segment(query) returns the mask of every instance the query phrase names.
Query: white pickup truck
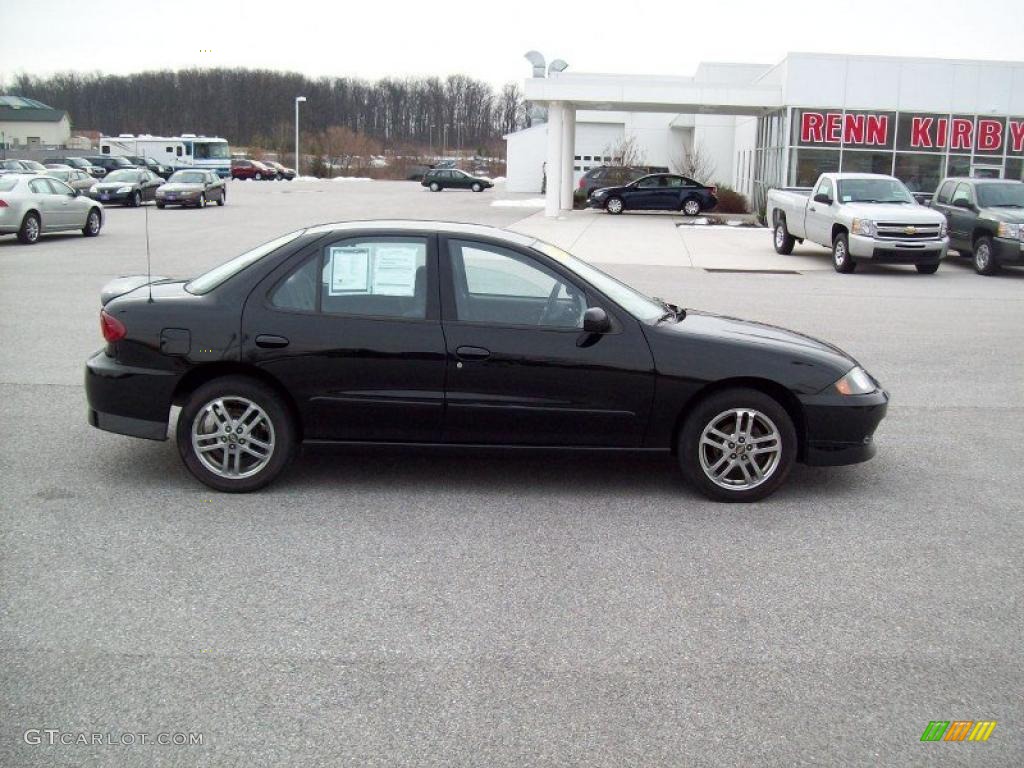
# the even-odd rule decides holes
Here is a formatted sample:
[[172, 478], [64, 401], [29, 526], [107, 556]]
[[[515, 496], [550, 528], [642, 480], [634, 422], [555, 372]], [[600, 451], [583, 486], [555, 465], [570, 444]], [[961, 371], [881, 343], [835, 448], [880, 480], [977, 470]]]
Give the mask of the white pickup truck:
[[826, 173], [821, 175], [812, 190], [782, 189], [769, 190], [767, 197], [767, 218], [772, 224], [775, 250], [782, 255], [791, 253], [795, 242], [807, 240], [832, 249], [834, 269], [842, 273], [852, 273], [859, 261], [894, 264], [914, 264], [920, 273], [931, 274], [936, 272], [949, 244], [945, 218], [937, 212], [918, 204], [904, 184], [894, 177], [875, 174], [845, 173]]

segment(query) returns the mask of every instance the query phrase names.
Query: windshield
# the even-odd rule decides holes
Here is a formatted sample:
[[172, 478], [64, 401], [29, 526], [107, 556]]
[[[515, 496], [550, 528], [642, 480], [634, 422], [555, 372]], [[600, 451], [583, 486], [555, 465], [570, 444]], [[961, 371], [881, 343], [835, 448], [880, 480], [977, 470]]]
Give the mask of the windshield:
[[976, 188], [980, 207], [1024, 207], [1024, 183], [1002, 184], [978, 184]]
[[44, 165], [38, 162], [30, 160], [22, 160], [21, 162], [28, 168], [33, 170], [42, 171], [46, 170]]
[[104, 181], [113, 182], [125, 182], [132, 183], [140, 181], [140, 175], [138, 171], [125, 169], [127, 170], [115, 170], [105, 176]]
[[227, 142], [206, 142], [194, 141], [194, 157], [197, 159], [229, 159], [229, 152]]
[[838, 200], [842, 203], [860, 202], [875, 203], [907, 203], [914, 204], [915, 200], [907, 188], [898, 179], [882, 178], [854, 178], [838, 180]]
[[306, 230], [298, 230], [275, 239], [246, 252], [198, 277], [186, 284], [185, 289], [192, 294], [201, 295], [209, 292], [274, 250], [289, 243], [301, 235]]
[[193, 171], [180, 171], [173, 174], [168, 180], [169, 183], [200, 184], [204, 182], [204, 173]]
[[665, 307], [661, 304], [613, 278], [570, 254], [548, 243], [539, 240], [534, 243], [533, 247], [574, 272], [607, 296], [637, 319], [643, 321], [656, 320], [665, 314]]

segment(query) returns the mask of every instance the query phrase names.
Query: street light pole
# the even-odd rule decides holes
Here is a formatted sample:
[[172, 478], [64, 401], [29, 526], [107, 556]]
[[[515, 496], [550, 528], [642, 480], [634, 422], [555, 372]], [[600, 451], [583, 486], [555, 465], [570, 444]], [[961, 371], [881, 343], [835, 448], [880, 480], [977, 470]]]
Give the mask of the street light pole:
[[306, 101], [306, 97], [302, 96], [295, 97], [295, 166], [296, 176], [301, 176], [301, 170], [299, 132], [299, 104]]

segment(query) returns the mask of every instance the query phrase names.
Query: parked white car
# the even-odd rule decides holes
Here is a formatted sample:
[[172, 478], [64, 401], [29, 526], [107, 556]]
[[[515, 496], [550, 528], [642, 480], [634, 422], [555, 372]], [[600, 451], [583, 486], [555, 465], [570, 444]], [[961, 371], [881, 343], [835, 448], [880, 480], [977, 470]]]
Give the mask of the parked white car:
[[0, 234], [16, 234], [21, 243], [34, 244], [42, 234], [79, 229], [87, 237], [98, 235], [103, 223], [103, 206], [58, 179], [43, 175], [9, 174], [0, 177]]
[[832, 249], [834, 269], [842, 273], [853, 273], [858, 261], [892, 264], [913, 264], [920, 273], [933, 274], [946, 254], [949, 243], [945, 218], [935, 211], [919, 205], [905, 185], [894, 177], [876, 174], [826, 173], [821, 175], [812, 191], [791, 189], [770, 190], [767, 196], [767, 217], [772, 224], [775, 250], [782, 255], [791, 253], [795, 242], [808, 240]]

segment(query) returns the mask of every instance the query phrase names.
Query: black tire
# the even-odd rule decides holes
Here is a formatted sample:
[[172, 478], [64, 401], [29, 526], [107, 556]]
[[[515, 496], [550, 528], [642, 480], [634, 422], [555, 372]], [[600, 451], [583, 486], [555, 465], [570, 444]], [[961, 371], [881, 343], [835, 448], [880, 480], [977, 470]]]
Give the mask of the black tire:
[[218, 206], [222, 206], [226, 205], [226, 190], [222, 189], [220, 197], [217, 202]]
[[[296, 428], [286, 404], [273, 390], [260, 382], [244, 376], [228, 376], [207, 382], [192, 393], [180, 414], [176, 432], [176, 437], [179, 453], [187, 469], [204, 484], [216, 490], [226, 492], [248, 492], [257, 490], [269, 484], [287, 467], [294, 455], [296, 446]], [[271, 439], [265, 443], [272, 446], [268, 460], [250, 476], [237, 478], [223, 476], [209, 469], [193, 448], [192, 431], [193, 425], [210, 402], [220, 399], [230, 406], [235, 398], [243, 399], [257, 406], [269, 421], [273, 431], [260, 430], [260, 435], [264, 438], [269, 435]], [[234, 452], [243, 457], [238, 461], [254, 461], [242, 453], [241, 441], [246, 438], [253, 439], [248, 433], [239, 433], [232, 438], [232, 444], [237, 444]], [[215, 464], [228, 450], [218, 447], [206, 452]], [[240, 417], [240, 405], [233, 414], [235, 419]], [[229, 466], [234, 460], [233, 456], [228, 456]]]
[[477, 193], [482, 192], [483, 188], [481, 184], [477, 183], [473, 183], [471, 187], [472, 191]]
[[165, 207], [165, 203], [161, 202], [157, 201], [159, 202], [156, 202], [156, 207], [159, 209], [164, 209]]
[[619, 215], [624, 211], [625, 207], [621, 198], [613, 196], [608, 199], [605, 203], [605, 210], [610, 214], [615, 215]]
[[93, 208], [88, 212], [86, 223], [82, 230], [82, 234], [87, 237], [94, 237], [99, 234], [102, 226], [102, 218], [97, 208]]
[[833, 264], [835, 271], [844, 274], [848, 274], [853, 273], [856, 269], [856, 263], [849, 252], [849, 247], [848, 236], [845, 232], [841, 232], [833, 239]]
[[924, 264], [919, 264], [915, 265], [917, 271], [922, 274], [934, 274], [938, 271], [939, 267], [939, 263], [937, 261], [936, 263]]
[[197, 203], [197, 208], [204, 209], [207, 205], [207, 201], [205, 193], [201, 193], [200, 197]]
[[[699, 401], [686, 418], [680, 434], [677, 454], [683, 473], [690, 483], [709, 499], [725, 502], [751, 502], [760, 500], [770, 495], [784, 482], [790, 471], [797, 455], [797, 435], [791, 418], [783, 406], [772, 397], [760, 391], [746, 388], [735, 388], [714, 393]], [[723, 442], [724, 449], [740, 449], [734, 454], [716, 453], [717, 449], [700, 445], [704, 430], [734, 409], [756, 412], [760, 419], [753, 423], [774, 425], [779, 450], [777, 454], [759, 459], [751, 452], [746, 438], [738, 437], [736, 441]], [[750, 476], [751, 462], [764, 462], [765, 478], [748, 487], [725, 487], [711, 479], [702, 464], [702, 450], [708, 451], [703, 464], [708, 464], [717, 457], [726, 462], [735, 464], [735, 469], [728, 469], [723, 473], [725, 482], [729, 482], [729, 476], [738, 474], [741, 483], [744, 477]], [[747, 449], [741, 449], [740, 439], [744, 440]], [[766, 450], [773, 442], [762, 443]]]
[[436, 182], [430, 182], [429, 189], [433, 192], [438, 192], [442, 190], [442, 187]]
[[699, 215], [701, 213], [702, 207], [700, 201], [696, 198], [691, 197], [685, 200], [681, 205], [680, 210], [687, 216], [691, 217]]
[[254, 177], [256, 181], [257, 180], [262, 180], [262, 174], [259, 172], [257, 172]]
[[17, 234], [18, 240], [24, 244], [35, 244], [38, 240], [41, 233], [41, 223], [39, 215], [33, 211], [29, 211], [25, 216]]
[[130, 203], [133, 208], [141, 207], [142, 203], [142, 197], [141, 192], [137, 191], [132, 194]]
[[780, 218], [776, 224], [773, 234], [774, 247], [777, 253], [783, 255], [788, 255], [792, 253], [795, 243], [795, 238], [789, 234], [786, 226], [785, 219]]
[[974, 243], [974, 247], [972, 255], [972, 263], [976, 272], [980, 275], [990, 276], [996, 274], [1000, 269], [1000, 265], [996, 260], [992, 250], [992, 240], [988, 235], [982, 235]]

